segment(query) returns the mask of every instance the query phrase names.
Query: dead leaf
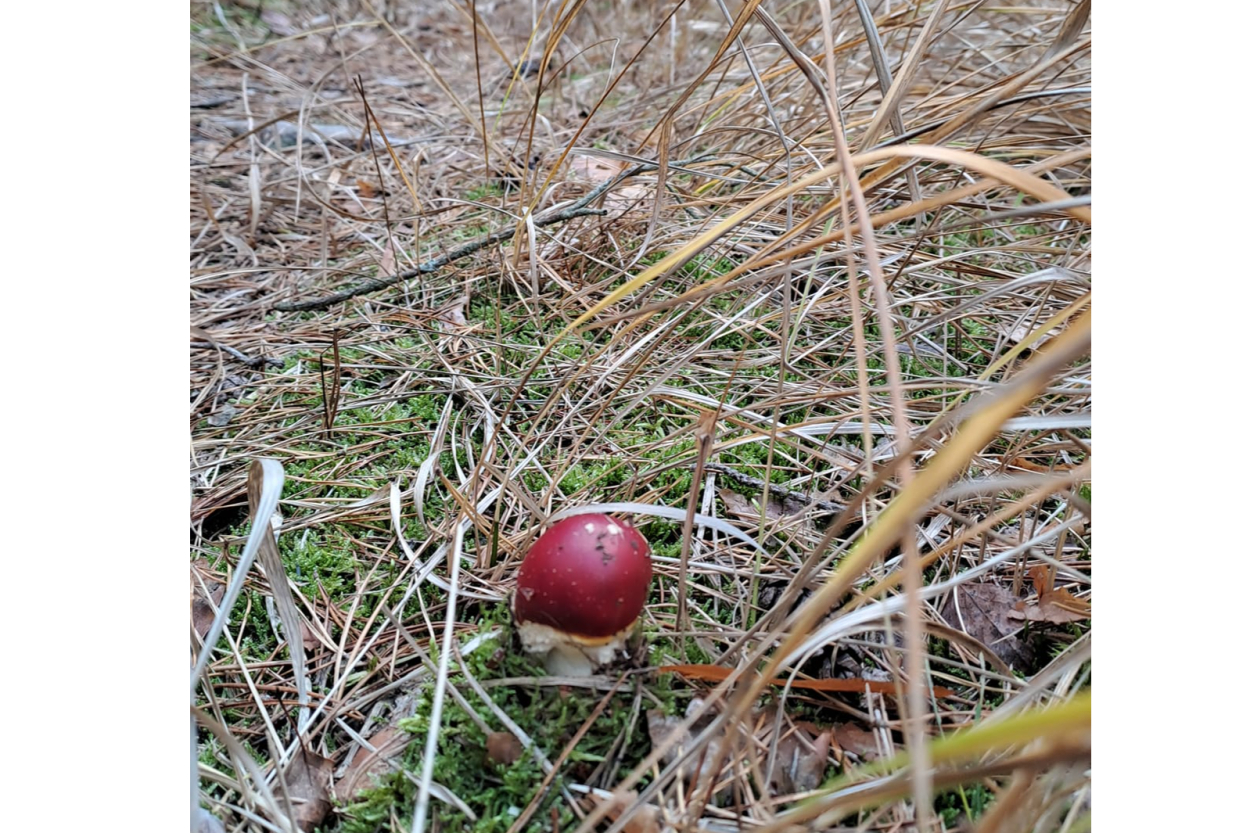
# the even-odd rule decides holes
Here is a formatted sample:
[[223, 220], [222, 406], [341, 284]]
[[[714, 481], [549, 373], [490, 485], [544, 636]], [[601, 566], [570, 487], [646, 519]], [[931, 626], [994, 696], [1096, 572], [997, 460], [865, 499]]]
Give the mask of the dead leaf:
[[394, 243], [393, 238], [388, 240], [380, 259], [378, 275], [381, 277], [389, 277], [394, 275], [396, 271], [396, 256], [394, 248]]
[[[574, 179], [588, 182], [592, 185], [597, 186], [619, 175], [626, 167], [625, 162], [604, 158], [579, 155], [574, 157], [570, 164], [570, 170]], [[603, 198], [603, 206], [610, 211], [609, 217], [618, 218], [628, 211], [637, 208], [639, 203], [648, 196], [649, 190], [647, 185], [626, 180], [610, 190]]]
[[321, 641], [311, 627], [302, 618], [300, 621], [301, 637], [303, 645], [306, 651], [312, 651], [320, 646]]
[[821, 732], [813, 739], [803, 727], [795, 726], [793, 730], [778, 740], [776, 765], [773, 770], [771, 785], [775, 795], [785, 795], [813, 790], [822, 783], [828, 762], [830, 747], [830, 732]]
[[379, 189], [371, 182], [365, 179], [357, 178], [356, 183], [359, 195], [363, 199], [371, 199], [377, 196]]
[[1017, 602], [1011, 614], [1013, 618], [1052, 624], [1063, 624], [1091, 619], [1092, 609], [1088, 601], [1075, 597], [1067, 589], [1053, 587], [1053, 568], [1039, 564], [1029, 570], [1029, 576], [1039, 597], [1036, 603]]
[[392, 762], [402, 755], [411, 737], [409, 733], [394, 726], [387, 726], [374, 733], [367, 741], [376, 751], [363, 747], [357, 750], [343, 776], [334, 786], [335, 797], [342, 803], [349, 803], [361, 792], [376, 786], [376, 780], [392, 771]]
[[[690, 731], [681, 732], [680, 725], [684, 722], [682, 718], [665, 716], [658, 710], [648, 711], [648, 731], [653, 747], [657, 747], [667, 742], [673, 733], [682, 732], [676, 741], [664, 754], [662, 758], [663, 763], [667, 765], [678, 759], [694, 744], [694, 737]], [[700, 769], [688, 772], [687, 776], [688, 780], [700, 780], [712, 777], [712, 764], [718, 755], [720, 740], [714, 738], [704, 746], [705, 752], [694, 761], [690, 762], [691, 767], [697, 765]], [[712, 719], [713, 715], [708, 715], [706, 719], [696, 724], [694, 728], [695, 732]], [[691, 708], [696, 707], [699, 702], [697, 698], [691, 701]]]
[[333, 761], [307, 749], [301, 749], [290, 762], [285, 773], [285, 780], [292, 807], [295, 822], [302, 831], [309, 831], [321, 824], [332, 808], [329, 789], [333, 768]]
[[224, 427], [239, 413], [239, 409], [231, 403], [226, 402], [217, 412], [208, 417], [207, 421], [210, 426], [215, 427]]
[[[225, 592], [225, 585], [209, 578], [207, 562], [200, 560], [191, 564], [191, 611], [192, 625], [202, 641], [205, 638], [215, 617], [213, 607], [220, 604]], [[207, 589], [209, 596], [205, 596], [203, 587]], [[212, 605], [207, 601], [212, 598]]]
[[1009, 590], [992, 583], [968, 583], [960, 585], [941, 611], [942, 618], [951, 626], [966, 633], [995, 653], [1008, 665], [1018, 669], [1026, 668], [1033, 662], [1034, 652], [1031, 646], [1016, 635], [1022, 629], [1020, 622], [1012, 618], [1017, 600]]
[[524, 755], [524, 748], [519, 740], [510, 732], [494, 732], [488, 735], [486, 742], [487, 757], [492, 763], [508, 766], [514, 763]]
[[[647, 803], [634, 811], [624, 823], [623, 830], [627, 833], [657, 833], [661, 831], [659, 809]], [[605, 798], [595, 793], [591, 793], [592, 799], [598, 804], [608, 803], [607, 815], [612, 822], [616, 822], [622, 813], [638, 799], [638, 794], [632, 790], [618, 790], [613, 793], [611, 798]]]
[[604, 207], [608, 209], [611, 217], [620, 217], [632, 209], [640, 213], [640, 204], [650, 193], [646, 185], [635, 183], [630, 183], [610, 190], [605, 196]]
[[623, 171], [625, 166], [623, 162], [606, 158], [583, 155], [575, 155], [570, 163], [570, 169], [576, 178], [584, 180], [596, 185], [611, 179]]
[[[675, 743], [662, 755], [662, 762], [666, 765], [673, 763], [695, 745], [695, 737], [715, 716], [710, 714], [695, 723], [693, 735], [690, 731], [681, 731], [682, 718], [665, 716], [657, 710], [648, 712], [648, 731], [654, 748], [668, 741], [670, 737], [679, 733]], [[722, 738], [714, 737], [703, 743], [699, 752], [682, 766], [681, 772], [688, 786], [692, 789], [697, 785], [722, 783], [722, 776], [730, 762], [722, 759], [720, 771], [713, 766], [721, 756]], [[714, 800], [721, 801], [727, 799], [732, 792], [731, 785], [723, 784], [714, 794]], [[688, 705], [688, 714], [698, 707], [702, 701], [695, 697]]]
[[435, 312], [435, 322], [443, 332], [448, 334], [449, 338], [440, 341], [449, 347], [452, 353], [461, 353], [465, 348], [467, 343], [463, 336], [476, 330], [479, 325], [469, 323], [465, 316], [465, 310], [469, 301], [468, 296], [462, 296], [454, 301]]
[[[821, 784], [829, 761], [831, 745], [831, 733], [805, 721], [795, 721], [783, 715], [781, 735], [777, 743], [777, 756], [770, 778], [769, 790], [773, 796], [788, 795], [813, 790]], [[669, 764], [676, 760], [695, 744], [696, 736], [714, 720], [714, 714], [705, 715], [689, 730], [681, 731], [683, 719], [654, 710], [648, 713], [648, 731], [654, 748], [671, 740], [676, 742], [662, 755], [662, 762]], [[727, 772], [712, 773], [711, 767], [725, 741], [719, 737], [704, 742], [701, 752], [688, 762], [691, 770], [698, 765], [698, 771], [688, 771], [686, 777], [692, 782], [721, 781]], [[769, 708], [752, 713], [744, 729], [755, 736], [754, 749], [770, 748], [777, 721], [776, 709]], [[724, 785], [717, 795], [722, 798], [728, 796], [731, 788]], [[700, 700], [692, 700], [688, 714], [699, 706]], [[725, 760], [721, 766], [733, 768], [733, 760]], [[676, 732], [681, 732], [680, 737], [672, 738]]]
[[876, 759], [880, 754], [878, 744], [873, 732], [852, 723], [839, 723], [834, 726], [832, 730], [833, 739], [841, 749], [856, 756], [862, 760], [869, 761]]
[[460, 329], [468, 327], [469, 324], [465, 316], [465, 309], [469, 300], [467, 296], [463, 296], [436, 311], [435, 318], [445, 332], [455, 332]]

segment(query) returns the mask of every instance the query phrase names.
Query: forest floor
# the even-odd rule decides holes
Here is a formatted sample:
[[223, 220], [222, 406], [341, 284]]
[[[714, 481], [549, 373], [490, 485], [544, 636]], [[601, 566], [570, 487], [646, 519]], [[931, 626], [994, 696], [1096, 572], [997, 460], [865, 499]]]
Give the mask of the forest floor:
[[[193, 751], [203, 830], [707, 830], [1087, 830], [1090, 825], [1091, 548], [1091, 104], [1089, 3], [740, 3], [292, 2], [193, 2], [190, 11], [191, 643], [202, 663]], [[587, 679], [554, 678], [519, 648], [508, 604], [519, 562], [552, 516], [573, 511], [606, 511], [634, 525], [650, 541], [655, 577], [630, 653]]]

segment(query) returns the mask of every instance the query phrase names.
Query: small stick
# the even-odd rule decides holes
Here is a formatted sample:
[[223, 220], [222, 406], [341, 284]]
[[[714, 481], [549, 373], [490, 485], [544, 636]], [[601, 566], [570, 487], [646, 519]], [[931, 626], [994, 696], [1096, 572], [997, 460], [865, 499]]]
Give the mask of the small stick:
[[[386, 278], [369, 280], [354, 287], [319, 298], [301, 302], [282, 302], [274, 305], [274, 309], [280, 311], [302, 311], [324, 309], [334, 304], [388, 287], [423, 274], [428, 274], [454, 261], [467, 256], [489, 245], [513, 237], [515, 229], [504, 229], [492, 233], [422, 263], [415, 267]], [[536, 226], [545, 226], [587, 215], [607, 215], [607, 210], [574, 207], [533, 221]]]
[[283, 365], [282, 361], [268, 357], [251, 357], [241, 351], [226, 344], [214, 341], [192, 341], [189, 346], [201, 348], [217, 348], [229, 354], [248, 366], [253, 368], [268, 364], [279, 367]]
[[[281, 302], [274, 305], [274, 309], [280, 311], [304, 311], [322, 309], [357, 296], [370, 293], [436, 270], [454, 261], [474, 253], [482, 248], [514, 236], [516, 229], [503, 229], [484, 236], [422, 263], [413, 268], [386, 278], [369, 280], [355, 287], [315, 299], [299, 302]], [[603, 209], [591, 209], [586, 206], [626, 179], [657, 167], [657, 163], [641, 162], [602, 183], [568, 207], [559, 211], [535, 218], [533, 223], [535, 227], [542, 227], [584, 216], [606, 216], [609, 212]], [[680, 164], [689, 164], [704, 157], [695, 157]]]

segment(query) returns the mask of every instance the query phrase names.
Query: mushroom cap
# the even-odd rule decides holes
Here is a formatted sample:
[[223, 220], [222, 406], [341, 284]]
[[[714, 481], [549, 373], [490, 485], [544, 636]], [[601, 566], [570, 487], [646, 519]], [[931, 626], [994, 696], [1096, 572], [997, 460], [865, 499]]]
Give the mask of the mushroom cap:
[[645, 604], [653, 572], [647, 541], [635, 528], [602, 514], [582, 514], [557, 522], [537, 539], [521, 563], [513, 608], [517, 623], [543, 625], [585, 646], [611, 642], [635, 624]]

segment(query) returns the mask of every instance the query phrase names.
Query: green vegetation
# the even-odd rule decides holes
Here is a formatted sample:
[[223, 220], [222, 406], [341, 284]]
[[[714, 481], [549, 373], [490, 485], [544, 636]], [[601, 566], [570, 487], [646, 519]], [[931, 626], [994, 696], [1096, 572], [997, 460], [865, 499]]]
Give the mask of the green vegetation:
[[[431, 804], [435, 820], [446, 829], [463, 829], [483, 833], [505, 831], [535, 798], [545, 773], [534, 757], [508, 742], [508, 752], [519, 755], [511, 762], [489, 752], [488, 732], [508, 732], [491, 709], [466, 685], [461, 673], [454, 673], [448, 683], [464, 692], [472, 713], [450, 700], [444, 707], [433, 780], [466, 803], [475, 819], [442, 800]], [[546, 791], [525, 830], [543, 831], [552, 829], [554, 808], [561, 828], [576, 823], [572, 813], [559, 801], [559, 791], [567, 780], [586, 784], [603, 775], [603, 765], [611, 755], [615, 766], [635, 765], [649, 749], [646, 726], [631, 709], [632, 687], [625, 685], [591, 725], [579, 743], [567, 754], [565, 774], [555, 779]], [[590, 718], [605, 693], [585, 690], [563, 691], [558, 686], [515, 683], [487, 688], [492, 703], [529, 734], [546, 760], [557, 759]], [[410, 774], [420, 774], [433, 684], [426, 684], [417, 699], [415, 716], [400, 721], [400, 727], [414, 736], [401, 762], [404, 772], [391, 774], [344, 809], [343, 833], [360, 833], [375, 830], [395, 814], [404, 819], [411, 819], [417, 786]], [[543, 677], [543, 668], [522, 652], [503, 644], [509, 636], [488, 642], [464, 659], [470, 674], [477, 680]], [[485, 620], [507, 621], [507, 609], [497, 608]]]
[[[267, 456], [283, 463], [281, 576], [251, 574], [222, 641], [214, 649], [200, 703], [246, 747], [271, 786], [275, 749], [291, 747], [295, 679], [267, 589], [288, 580], [310, 628], [307, 678], [317, 715], [299, 741], [345, 768], [344, 750], [400, 718], [409, 740], [377, 785], [313, 824], [323, 833], [406, 830], [412, 820], [445, 628], [461, 648], [485, 632], [495, 639], [452, 662], [434, 756], [430, 830], [572, 830], [593, 806], [578, 789], [656, 786], [646, 807], [680, 830], [715, 824], [750, 829], [831, 801], [828, 787], [783, 797], [759, 768], [772, 751], [796, 764], [759, 726], [694, 727], [687, 742], [702, 757], [740, 727], [755, 739], [734, 751], [717, 795], [697, 796], [711, 775], [638, 766], [651, 752], [647, 712], [681, 716], [697, 697], [715, 714], [736, 703], [780, 646], [869, 613], [868, 585], [897, 585], [908, 539], [929, 557], [923, 582], [996, 585], [1004, 604], [948, 616], [949, 587], [929, 596], [922, 616], [892, 588], [881, 599], [896, 606], [775, 672], [800, 672], [786, 694], [766, 679], [742, 713], [777, 706], [791, 738], [842, 725], [911, 748], [894, 690], [865, 695], [862, 683], [895, 679], [919, 655], [932, 681], [956, 692], [926, 699], [934, 733], [946, 738], [1023, 694], [1053, 713], [1091, 682], [1090, 622], [1020, 620], [1016, 602], [1038, 603], [1028, 570], [1059, 562], [1058, 584], [1084, 602], [1092, 592], [1089, 462], [1093, 431], [1078, 426], [1091, 409], [1092, 365], [1077, 346], [1061, 367], [1030, 375], [1046, 352], [1016, 348], [1042, 322], [1071, 313], [1053, 340], [1081, 337], [1093, 244], [1082, 208], [1028, 212], [1051, 187], [1080, 195], [1090, 182], [1088, 102], [1072, 93], [1088, 80], [1088, 36], [1065, 25], [1082, 7], [1034, 10], [1027, 27], [997, 27], [1001, 13], [943, 20], [942, 41], [899, 89], [908, 124], [961, 125], [953, 137], [936, 128], [922, 140], [1017, 167], [1018, 180], [989, 179], [976, 165], [921, 160], [893, 173], [884, 159], [859, 169], [872, 230], [850, 205], [845, 177], [814, 178], [787, 202], [776, 191], [837, 159], [825, 102], [781, 52], [755, 49], [768, 34], [752, 19], [738, 48], [716, 57], [724, 32], [663, 22], [652, 4], [595, 4], [537, 22], [568, 71], [505, 91], [508, 67], [542, 47], [525, 14], [474, 27], [458, 6], [373, 11], [314, 3], [192, 5], [192, 82], [210, 92], [248, 90], [247, 116], [264, 121], [298, 109], [327, 124], [363, 125], [357, 72], [379, 127], [404, 141], [390, 150], [341, 142], [275, 148], [237, 139], [242, 101], [197, 107], [192, 205], [192, 318], [224, 346], [191, 346], [192, 555], [221, 580], [234, 569], [248, 531], [244, 478], [250, 461]], [[754, 539], [756, 548], [709, 526], [683, 542], [683, 522], [634, 513], [657, 559], [641, 644], [602, 676], [619, 687], [599, 719], [587, 725], [606, 689], [555, 685], [515, 644], [506, 599], [529, 542], [555, 511], [596, 503], [630, 502], [682, 511], [692, 503]], [[974, 823], [1013, 782], [1019, 749], [1007, 743], [942, 766], [1003, 765], [916, 806], [909, 796], [845, 806], [847, 823], [930, 816], [950, 827]], [[530, 230], [514, 218], [573, 204], [595, 186], [550, 167], [569, 149], [592, 145], [614, 154], [612, 165], [669, 154], [661, 200], [656, 171], [645, 171], [591, 205], [603, 210]], [[201, 732], [202, 797], [231, 830], [283, 824], [217, 742]], [[891, 139], [864, 135], [881, 102], [863, 34], [849, 31], [829, 55], [852, 72], [838, 83], [836, 112], [854, 152]], [[393, 242], [401, 269], [497, 231], [519, 233], [410, 280], [299, 314], [279, 308], [376, 278], [383, 248]], [[1077, 730], [1027, 765], [1052, 794], [1085, 801], [1087, 759]], [[1077, 40], [1062, 60], [1062, 94], [1029, 97], [1027, 105], [976, 111], [987, 99], [1034, 91], [1006, 88], [1051, 48], [1057, 31]], [[965, 451], [950, 415], [985, 392], [1014, 390], [1025, 389], [1008, 426], [996, 421]], [[805, 785], [855, 777], [864, 797], [895, 786], [870, 766], [802, 747], [813, 755]], [[829, 512], [773, 503], [762, 520], [739, 515], [733, 493], [755, 499], [774, 488], [855, 506], [834, 530]], [[688, 259], [568, 334], [571, 321], [674, 252]], [[1029, 668], [1003, 674], [967, 637], [1006, 652], [1002, 626], [1030, 643]], [[917, 43], [931, 9], [902, 7], [890, 19], [886, 51]], [[487, 751], [514, 722], [556, 766], [550, 778], [534, 757]], [[543, 191], [513, 187], [501, 173], [505, 158], [524, 159]], [[796, 38], [815, 32], [798, 7], [775, 8], [776, 24]], [[923, 652], [913, 652], [902, 625], [933, 619]], [[718, 663], [707, 677], [657, 672], [655, 665]], [[729, 695], [713, 694], [718, 672], [746, 672]], [[853, 680], [851, 692], [814, 689], [807, 678]], [[687, 247], [738, 214], [701, 252]], [[715, 292], [675, 300], [733, 273]], [[694, 464], [704, 452], [714, 467], [696, 481]], [[910, 446], [897, 407], [919, 437]], [[398, 697], [413, 711], [391, 715]]]

